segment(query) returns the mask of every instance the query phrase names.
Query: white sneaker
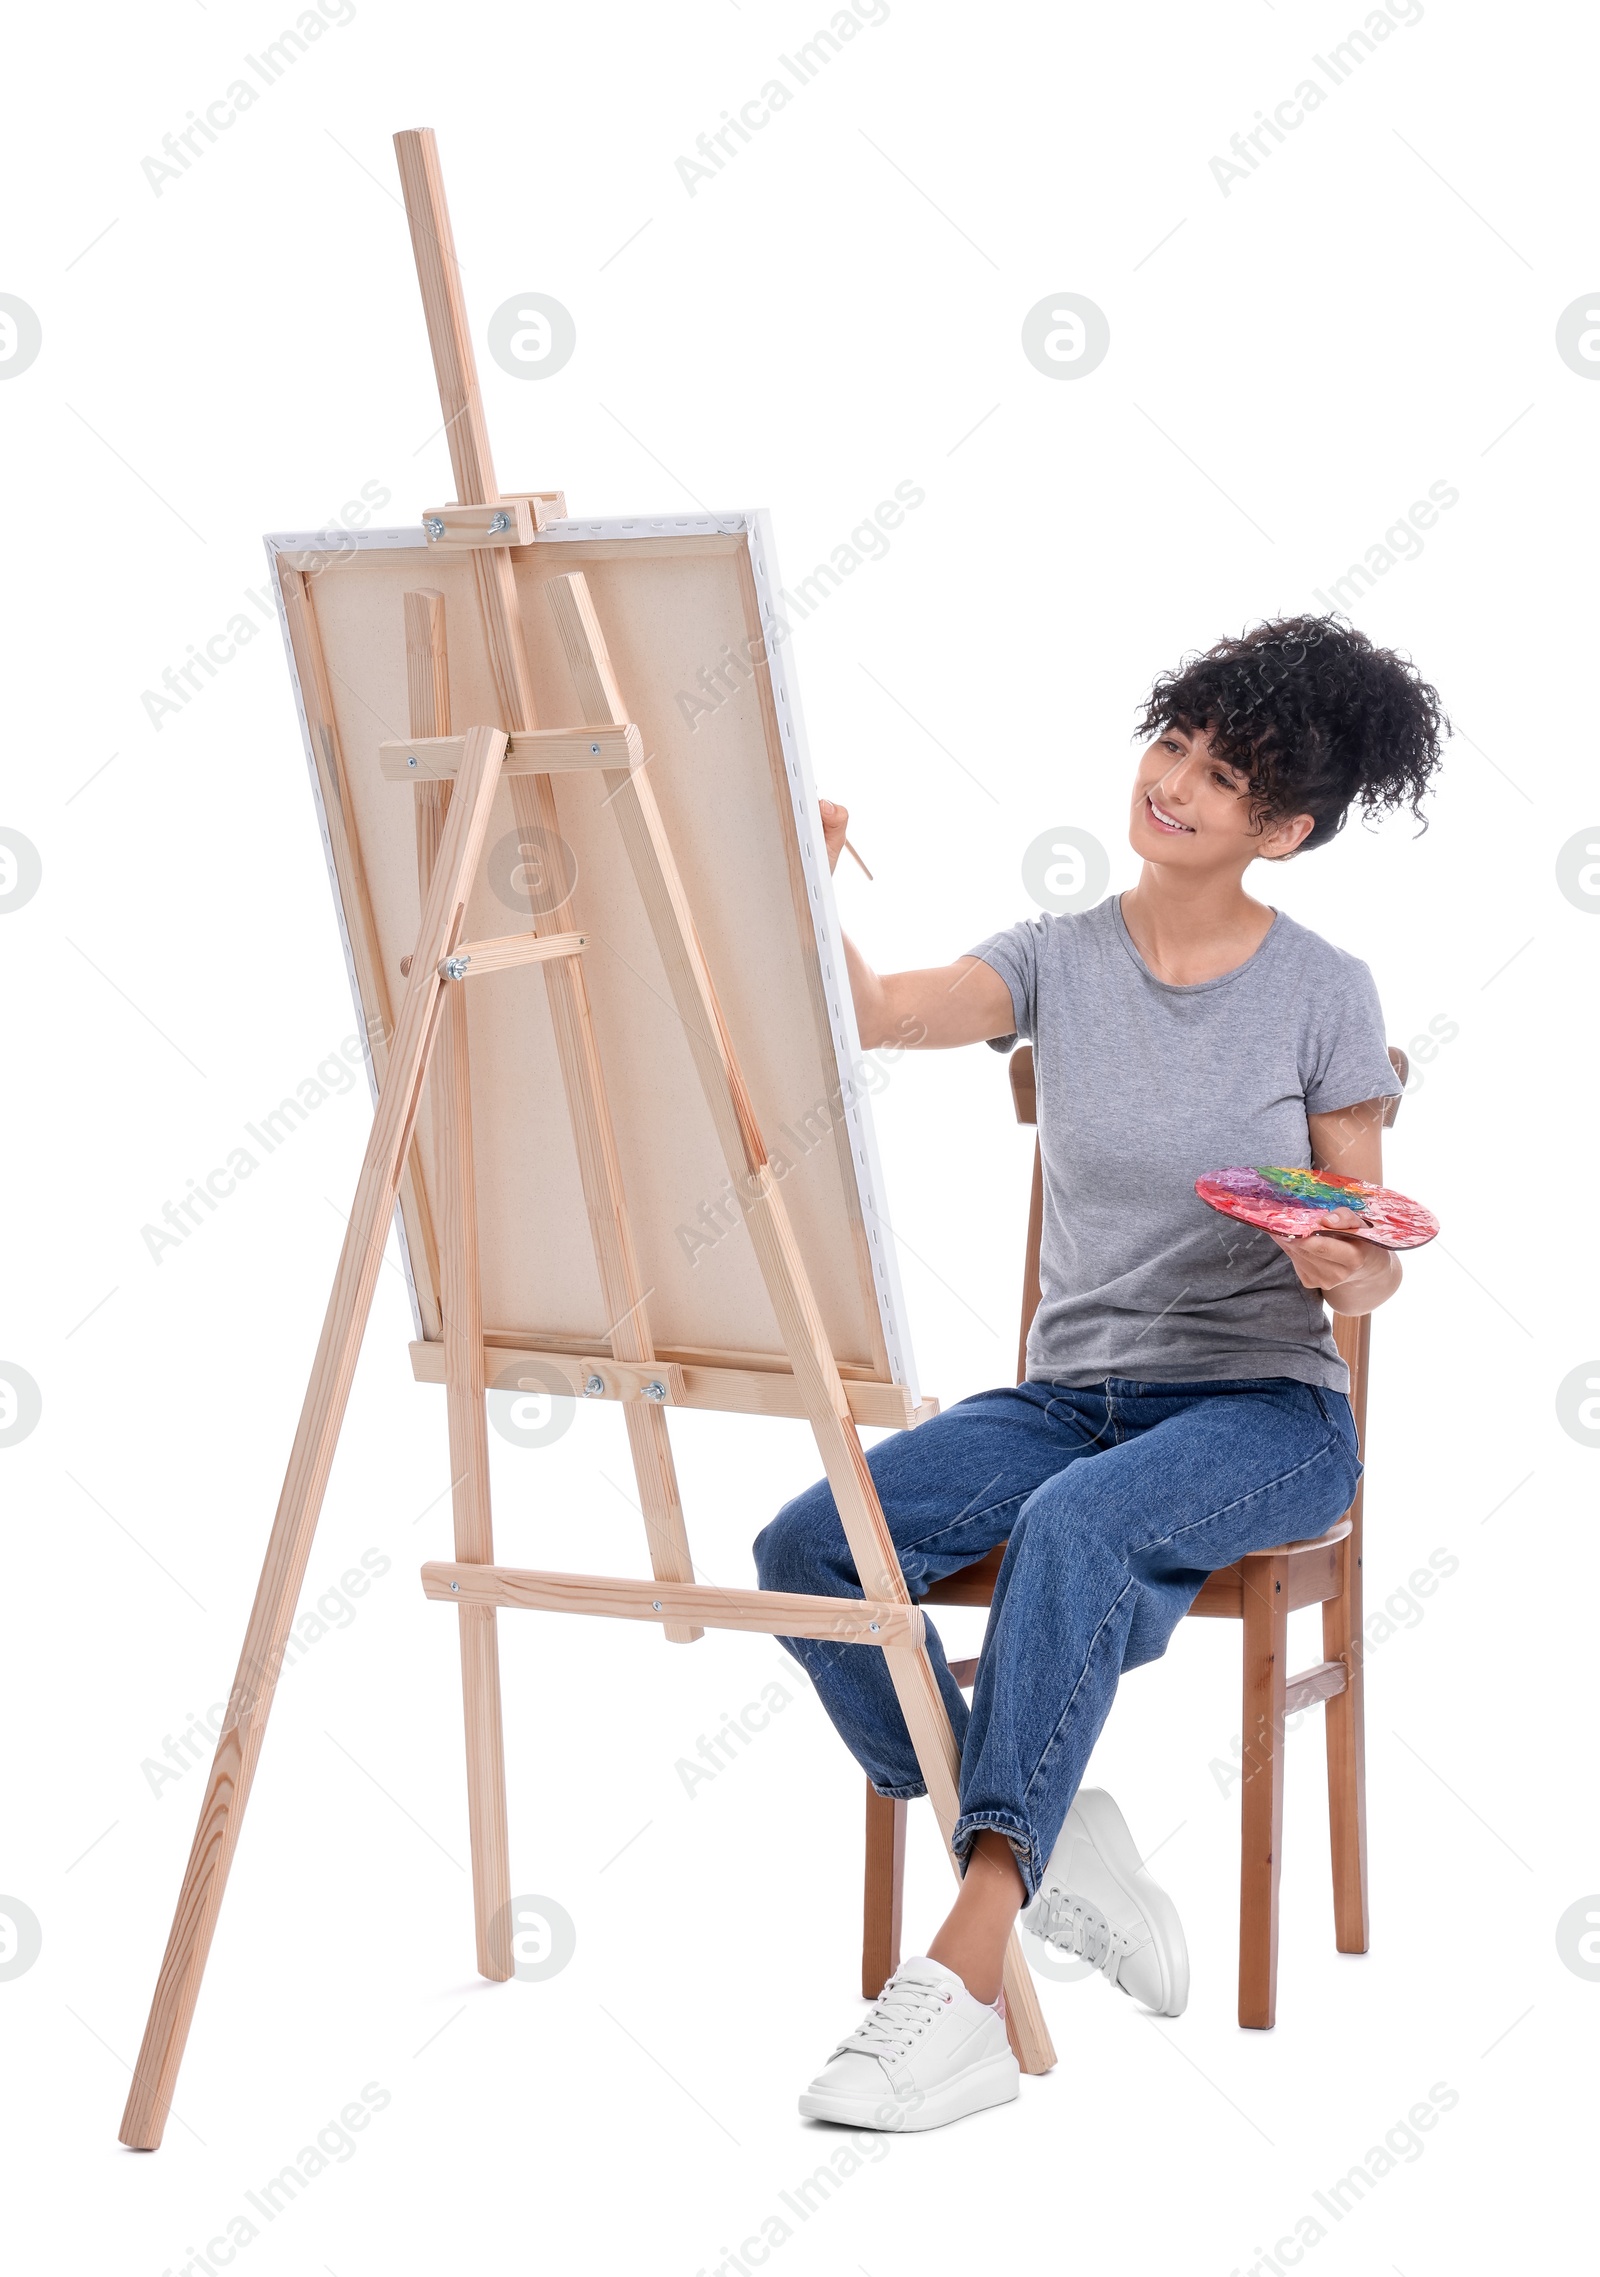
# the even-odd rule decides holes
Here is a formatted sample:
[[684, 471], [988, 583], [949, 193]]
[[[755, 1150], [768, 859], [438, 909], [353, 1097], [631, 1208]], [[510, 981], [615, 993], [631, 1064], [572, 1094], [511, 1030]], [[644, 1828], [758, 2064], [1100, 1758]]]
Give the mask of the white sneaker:
[[1187, 2004], [1190, 1968], [1183, 1930], [1174, 1902], [1143, 1868], [1136, 1845], [1112, 1797], [1105, 1790], [1080, 1789], [1049, 1859], [1038, 1893], [1021, 1914], [1022, 1924], [1055, 1948], [1094, 1962], [1109, 1981], [1154, 2013], [1177, 2016]]
[[1019, 2068], [997, 2009], [977, 2001], [956, 1974], [933, 1960], [919, 1956], [903, 1962], [880, 1993], [873, 2009], [836, 2049], [825, 2067], [799, 2099], [800, 2115], [863, 2129], [915, 2131], [930, 2129], [1019, 2096]]

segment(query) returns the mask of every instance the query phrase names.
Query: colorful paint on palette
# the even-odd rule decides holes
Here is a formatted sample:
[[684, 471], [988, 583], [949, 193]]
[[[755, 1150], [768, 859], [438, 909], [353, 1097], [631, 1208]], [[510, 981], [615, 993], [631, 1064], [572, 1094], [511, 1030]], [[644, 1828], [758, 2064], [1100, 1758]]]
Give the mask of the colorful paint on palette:
[[1318, 1223], [1330, 1211], [1345, 1209], [1362, 1214], [1361, 1237], [1386, 1248], [1407, 1249], [1423, 1245], [1439, 1233], [1439, 1222], [1424, 1206], [1393, 1190], [1332, 1173], [1291, 1166], [1218, 1169], [1195, 1180], [1195, 1191], [1202, 1200], [1226, 1215], [1284, 1237], [1302, 1237], [1318, 1230]]
[[1327, 1207], [1348, 1206], [1359, 1210], [1364, 1207], [1361, 1182], [1311, 1170], [1268, 1167], [1256, 1171], [1253, 1175], [1267, 1186], [1276, 1189], [1288, 1200]]

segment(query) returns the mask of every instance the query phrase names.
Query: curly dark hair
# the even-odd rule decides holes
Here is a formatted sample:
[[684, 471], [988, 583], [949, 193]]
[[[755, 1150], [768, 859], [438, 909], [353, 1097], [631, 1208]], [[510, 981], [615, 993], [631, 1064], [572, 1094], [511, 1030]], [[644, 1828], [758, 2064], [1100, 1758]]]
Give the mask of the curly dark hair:
[[1283, 814], [1310, 813], [1316, 822], [1301, 848], [1327, 844], [1343, 827], [1349, 808], [1358, 802], [1367, 818], [1405, 805], [1426, 829], [1419, 802], [1440, 762], [1441, 741], [1453, 731], [1437, 694], [1406, 657], [1379, 647], [1346, 620], [1332, 614], [1270, 620], [1184, 659], [1177, 670], [1155, 679], [1135, 730], [1149, 740], [1171, 726], [1210, 735], [1214, 754], [1247, 773], [1257, 829]]

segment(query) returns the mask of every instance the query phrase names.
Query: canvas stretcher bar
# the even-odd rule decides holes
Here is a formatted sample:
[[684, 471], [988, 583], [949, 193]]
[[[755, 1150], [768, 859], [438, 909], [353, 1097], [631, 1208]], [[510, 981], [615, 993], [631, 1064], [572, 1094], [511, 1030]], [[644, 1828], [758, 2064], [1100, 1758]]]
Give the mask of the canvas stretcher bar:
[[[791, 1369], [759, 1354], [711, 1357], [656, 1344], [656, 1361], [672, 1369], [682, 1385], [673, 1391], [671, 1404], [713, 1411], [803, 1419], [806, 1411], [800, 1386]], [[586, 1380], [597, 1368], [610, 1369], [610, 1359], [592, 1351], [529, 1347], [499, 1343], [486, 1336], [485, 1353], [488, 1382], [501, 1388], [538, 1388], [555, 1396], [602, 1398], [614, 1395], [607, 1389], [589, 1391]], [[915, 1401], [905, 1386], [853, 1378], [841, 1372], [844, 1392], [855, 1422], [864, 1427], [901, 1429], [913, 1427], [939, 1411], [936, 1398]], [[446, 1377], [440, 1344], [414, 1341], [408, 1349], [416, 1382], [442, 1384]]]

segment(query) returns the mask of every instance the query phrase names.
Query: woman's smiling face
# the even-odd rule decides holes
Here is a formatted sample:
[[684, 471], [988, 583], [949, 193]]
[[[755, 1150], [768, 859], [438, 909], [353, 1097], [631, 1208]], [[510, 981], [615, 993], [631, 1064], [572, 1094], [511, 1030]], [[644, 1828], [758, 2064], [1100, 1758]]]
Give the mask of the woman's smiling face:
[[1201, 870], [1215, 866], [1243, 868], [1250, 859], [1282, 857], [1293, 850], [1315, 825], [1310, 815], [1275, 817], [1262, 826], [1252, 818], [1248, 771], [1213, 755], [1208, 734], [1171, 725], [1140, 755], [1130, 814], [1130, 844], [1145, 860]]

